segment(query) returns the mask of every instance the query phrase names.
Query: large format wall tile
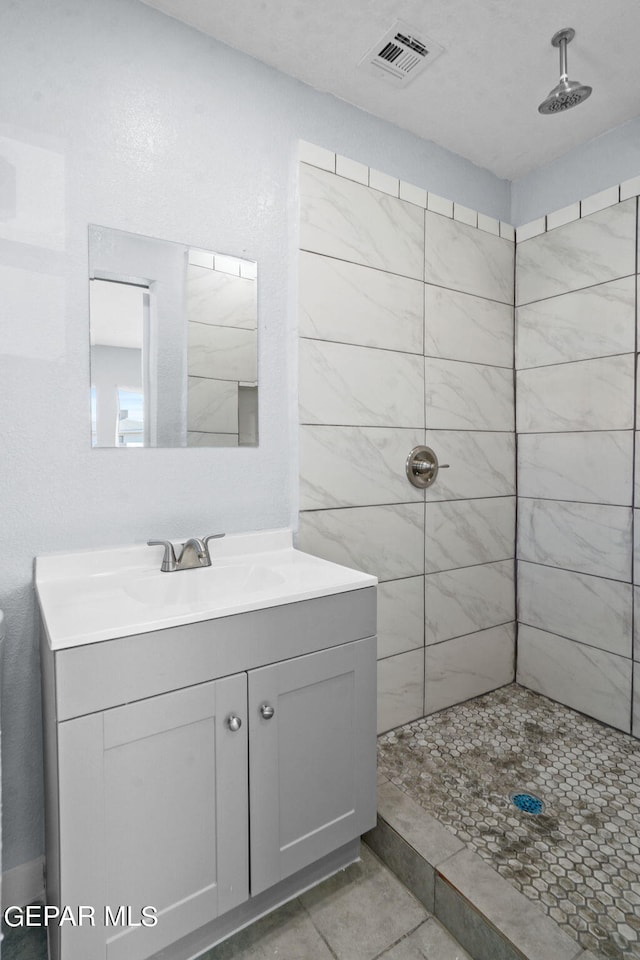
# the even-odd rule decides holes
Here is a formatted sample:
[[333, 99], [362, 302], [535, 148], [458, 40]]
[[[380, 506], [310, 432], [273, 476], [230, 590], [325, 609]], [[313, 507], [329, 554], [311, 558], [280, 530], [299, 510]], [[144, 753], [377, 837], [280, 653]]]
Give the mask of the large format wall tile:
[[419, 576], [381, 582], [378, 587], [378, 660], [424, 646], [424, 577]]
[[419, 207], [349, 180], [301, 163], [300, 170], [301, 209], [300, 242], [301, 249], [326, 255], [421, 280], [424, 268], [424, 211]]
[[633, 666], [634, 679], [633, 688], [633, 706], [632, 732], [635, 737], [640, 738], [640, 663], [635, 662]]
[[340, 260], [301, 251], [299, 267], [299, 336], [423, 354], [423, 282]]
[[514, 579], [514, 563], [510, 560], [500, 562], [468, 567], [441, 573], [428, 574], [425, 578], [425, 622], [426, 626], [425, 643], [431, 644], [515, 620]]
[[257, 348], [255, 331], [200, 323], [188, 322], [188, 375], [252, 382], [257, 381]]
[[514, 245], [509, 241], [440, 215], [427, 212], [425, 231], [425, 282], [468, 293], [513, 305], [513, 283]]
[[360, 506], [376, 504], [424, 501], [424, 493], [409, 482], [405, 471], [405, 463], [410, 449], [424, 442], [424, 431], [398, 428], [300, 425], [300, 506], [302, 510], [343, 506]]
[[[635, 431], [635, 467], [634, 490], [634, 506], [640, 507], [640, 431]], [[635, 522], [636, 536], [640, 538], [640, 512], [635, 514]], [[640, 583], [640, 570], [639, 576], [635, 578], [636, 582]], [[640, 383], [637, 390], [640, 392]]]
[[514, 678], [515, 662], [515, 623], [509, 623], [430, 646], [425, 649], [425, 713], [429, 714], [512, 682]]
[[633, 352], [635, 348], [635, 277], [626, 277], [621, 279], [565, 294], [517, 308], [516, 313], [516, 368], [525, 368]]
[[631, 354], [518, 371], [517, 376], [517, 432], [540, 432], [594, 430], [624, 430], [633, 428], [634, 358]]
[[631, 657], [632, 625], [632, 588], [630, 584], [595, 576], [589, 576], [521, 561], [518, 565], [518, 618], [522, 623], [627, 657]]
[[513, 431], [514, 427], [514, 387], [512, 370], [473, 363], [427, 358], [425, 362], [425, 391], [426, 424], [429, 429]]
[[349, 508], [305, 512], [300, 515], [299, 544], [300, 549], [340, 564], [370, 573], [384, 580], [421, 575], [424, 571], [424, 504], [398, 504], [397, 505]]
[[511, 305], [432, 285], [425, 284], [425, 355], [434, 357], [488, 364], [512, 368], [514, 335], [513, 309]]
[[426, 511], [425, 524], [425, 572], [430, 573], [462, 567], [513, 558], [515, 551], [515, 497], [497, 497], [485, 499], [444, 501], [430, 503]]
[[256, 330], [257, 324], [256, 281], [250, 279], [221, 272], [205, 267], [189, 264], [187, 268], [187, 317], [189, 321]]
[[205, 432], [187, 431], [187, 447], [193, 447], [204, 446], [208, 447], [219, 446], [226, 447], [235, 446], [239, 446], [239, 438], [238, 434], [225, 433], [221, 434]]
[[415, 355], [301, 338], [300, 343], [299, 401], [301, 423], [374, 426], [424, 427], [424, 358]]
[[449, 468], [440, 471], [434, 485], [425, 490], [426, 501], [509, 496], [515, 492], [515, 439], [513, 433], [461, 431], [445, 431], [427, 430], [425, 443], [434, 450], [441, 464], [449, 464]]
[[518, 558], [578, 572], [630, 582], [632, 554], [631, 533], [631, 511], [629, 507], [527, 499], [522, 498], [519, 502], [518, 525]]
[[605, 431], [571, 433], [523, 434], [518, 438], [518, 492], [521, 497], [631, 505], [633, 477], [633, 430], [609, 432]]
[[633, 657], [636, 661], [640, 661], [640, 586], [633, 586], [633, 602], [635, 613], [634, 619], [633, 640]]
[[187, 430], [197, 432], [222, 433], [238, 433], [238, 385], [236, 381], [221, 380], [188, 376], [188, 403]]
[[423, 715], [424, 693], [424, 648], [415, 650], [385, 659], [378, 662], [378, 734], [414, 720]]
[[[303, 164], [301, 169], [300, 314], [300, 512], [298, 544], [302, 550], [378, 575], [378, 730], [386, 730], [424, 715], [425, 628], [429, 630], [433, 651], [433, 702], [445, 705], [511, 681], [513, 674], [515, 452], [513, 380], [513, 243], [431, 213], [425, 239], [425, 211], [396, 198]], [[424, 492], [408, 484], [404, 466], [410, 449], [426, 441], [450, 468], [442, 471], [435, 486]], [[433, 510], [426, 548], [432, 577], [425, 578], [425, 499]], [[448, 641], [463, 634], [469, 636], [455, 648]], [[425, 398], [425, 364], [431, 393]]]
[[635, 273], [636, 239], [636, 202], [634, 198], [540, 235], [517, 245], [516, 262], [516, 304], [526, 303], [626, 276]]
[[527, 626], [521, 625], [519, 631], [517, 681], [527, 687], [577, 710], [627, 732], [630, 728], [632, 660]]

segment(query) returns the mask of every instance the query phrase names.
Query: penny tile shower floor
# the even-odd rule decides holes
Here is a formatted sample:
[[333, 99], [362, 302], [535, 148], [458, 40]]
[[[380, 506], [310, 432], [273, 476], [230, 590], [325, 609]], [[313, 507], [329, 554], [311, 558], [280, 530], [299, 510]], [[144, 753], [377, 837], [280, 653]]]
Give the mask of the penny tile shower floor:
[[[493, 865], [498, 872], [566, 929], [582, 946], [605, 958], [640, 960], [640, 742], [514, 684], [381, 735], [378, 742], [378, 770], [405, 791], [465, 843]], [[539, 815], [519, 811], [510, 801], [512, 794], [525, 791], [543, 800], [546, 809]]]

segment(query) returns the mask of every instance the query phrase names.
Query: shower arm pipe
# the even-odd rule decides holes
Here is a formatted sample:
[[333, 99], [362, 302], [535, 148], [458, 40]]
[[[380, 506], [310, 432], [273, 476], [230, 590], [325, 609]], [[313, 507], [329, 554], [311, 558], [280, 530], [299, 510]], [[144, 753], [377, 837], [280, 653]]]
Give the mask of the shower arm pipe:
[[568, 81], [567, 58], [567, 46], [568, 40], [566, 36], [565, 36], [560, 39], [559, 44], [560, 72], [560, 81]]

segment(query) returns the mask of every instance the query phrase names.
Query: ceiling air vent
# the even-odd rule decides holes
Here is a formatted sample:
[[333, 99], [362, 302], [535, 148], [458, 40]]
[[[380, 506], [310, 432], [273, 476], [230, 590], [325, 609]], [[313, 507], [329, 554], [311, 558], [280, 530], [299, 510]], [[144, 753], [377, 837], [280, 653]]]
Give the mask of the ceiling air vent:
[[405, 86], [419, 74], [443, 52], [443, 48], [425, 35], [421, 35], [401, 21], [397, 21], [393, 27], [367, 52], [358, 65], [368, 72], [391, 82], [397, 86]]

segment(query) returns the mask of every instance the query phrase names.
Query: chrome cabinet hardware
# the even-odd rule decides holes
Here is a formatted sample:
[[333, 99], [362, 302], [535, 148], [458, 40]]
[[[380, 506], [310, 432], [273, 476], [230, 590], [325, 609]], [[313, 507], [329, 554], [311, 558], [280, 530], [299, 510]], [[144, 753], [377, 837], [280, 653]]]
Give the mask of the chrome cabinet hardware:
[[237, 716], [233, 714], [229, 714], [225, 721], [226, 725], [231, 732], [238, 732], [242, 725], [242, 720]]
[[440, 464], [434, 451], [429, 447], [420, 445], [413, 448], [408, 456], [405, 467], [408, 479], [415, 487], [423, 489], [432, 485], [436, 480], [439, 470], [449, 468], [449, 464]]
[[265, 720], [269, 720], [274, 716], [275, 712], [274, 708], [268, 703], [264, 703], [259, 707], [261, 715]]

